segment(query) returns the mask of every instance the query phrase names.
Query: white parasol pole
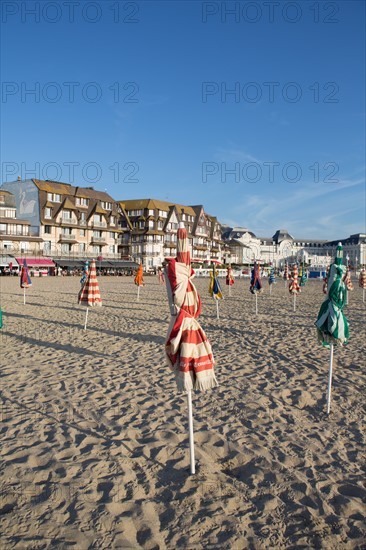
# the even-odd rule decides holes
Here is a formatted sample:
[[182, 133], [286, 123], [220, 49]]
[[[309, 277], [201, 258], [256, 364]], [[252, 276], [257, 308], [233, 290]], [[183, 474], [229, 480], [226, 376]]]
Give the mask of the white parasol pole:
[[219, 319], [219, 303], [218, 305], [219, 300], [217, 299], [215, 299], [216, 303], [216, 307], [217, 319]]
[[138, 301], [139, 299], [140, 289], [140, 285], [138, 285], [137, 298]]
[[26, 304], [25, 291], [25, 287], [23, 287], [23, 300], [24, 306]]
[[188, 414], [189, 434], [190, 457], [190, 472], [191, 474], [195, 474], [195, 462], [194, 443], [193, 426], [192, 403], [191, 391], [190, 389], [187, 393]]
[[296, 293], [294, 293], [294, 302], [293, 309], [295, 313], [296, 310]]
[[333, 363], [333, 344], [330, 344], [330, 357], [329, 374], [328, 381], [327, 400], [327, 414], [331, 413], [330, 412], [331, 392], [332, 377]]
[[365, 302], [365, 289], [363, 289], [363, 302]]
[[85, 321], [84, 329], [85, 331], [87, 326], [88, 312], [88, 308], [89, 310], [88, 306], [86, 310], [86, 314]]
[[229, 298], [231, 295], [231, 284], [229, 284]]
[[272, 292], [272, 284], [270, 284], [270, 296]]

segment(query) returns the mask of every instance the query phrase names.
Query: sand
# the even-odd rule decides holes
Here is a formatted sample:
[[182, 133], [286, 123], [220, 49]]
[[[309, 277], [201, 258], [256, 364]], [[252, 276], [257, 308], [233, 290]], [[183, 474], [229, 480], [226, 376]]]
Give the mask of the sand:
[[329, 550], [366, 548], [365, 499], [365, 305], [362, 301], [362, 291], [356, 284], [345, 310], [350, 323], [351, 339], [347, 347], [335, 349], [331, 413], [327, 417], [325, 407], [329, 351], [318, 344], [314, 324], [323, 297], [321, 281], [310, 281], [297, 299], [297, 311], [282, 280], [276, 284], [270, 297], [266, 280], [264, 294], [258, 297], [258, 316], [247, 278], [236, 281], [230, 298], [222, 280], [225, 298], [220, 304], [220, 317], [217, 321], [215, 304], [208, 294], [208, 279], [195, 279], [203, 300], [201, 323], [211, 341], [216, 361], [217, 389], [193, 396], [196, 463], [196, 476], [189, 475], [189, 460], [186, 397], [177, 393], [173, 376], [164, 363], [164, 341], [169, 319], [165, 287], [159, 285], [156, 277], [146, 277], [139, 299], [132, 278], [99, 277], [103, 306], [89, 310], [88, 327], [84, 332], [85, 308], [77, 305], [78, 277], [34, 278], [24, 306], [18, 278], [2, 277], [0, 281], [4, 325], [1, 334], [2, 405], [1, 410], [2, 459], [1, 542], [4, 549], [236, 549], [260, 549], [323, 548]]

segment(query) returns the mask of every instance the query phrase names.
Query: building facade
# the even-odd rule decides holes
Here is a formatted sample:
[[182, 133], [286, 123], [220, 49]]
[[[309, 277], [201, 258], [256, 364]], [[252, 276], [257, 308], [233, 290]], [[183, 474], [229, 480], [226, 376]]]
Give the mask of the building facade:
[[[20, 257], [49, 258], [66, 267], [93, 258], [116, 267], [126, 267], [129, 262], [142, 263], [146, 271], [155, 270], [177, 254], [177, 232], [179, 223], [183, 222], [187, 230], [190, 251], [193, 264], [225, 264], [252, 265], [255, 260], [281, 268], [287, 263], [300, 262], [313, 267], [326, 267], [333, 260], [338, 241], [314, 240], [295, 238], [285, 229], [278, 229], [272, 237], [258, 237], [247, 228], [223, 226], [217, 218], [207, 213], [202, 205], [182, 205], [150, 198], [116, 201], [108, 193], [95, 190], [91, 187], [78, 187], [65, 183], [32, 179], [4, 183], [0, 189], [0, 252]], [[366, 264], [366, 234], [359, 233], [342, 240], [345, 261], [356, 269]]]
[[152, 199], [139, 199], [119, 202], [124, 218], [121, 223], [125, 231], [123, 249], [121, 253], [125, 255], [129, 255], [137, 262], [143, 264], [145, 270], [152, 270], [162, 266], [165, 261], [176, 256], [178, 223], [183, 222], [187, 230], [188, 239], [192, 262], [201, 264], [214, 262], [223, 263], [223, 243], [221, 235], [221, 225], [216, 218], [206, 213], [202, 205], [188, 206]]

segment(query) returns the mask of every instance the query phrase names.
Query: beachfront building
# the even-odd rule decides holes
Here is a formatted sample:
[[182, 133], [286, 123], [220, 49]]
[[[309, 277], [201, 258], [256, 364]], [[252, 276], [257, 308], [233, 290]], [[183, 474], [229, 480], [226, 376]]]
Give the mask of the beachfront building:
[[[122, 223], [126, 231], [123, 237], [124, 241], [122, 254], [129, 254], [137, 262], [143, 264], [145, 270], [154, 270], [163, 265], [165, 261], [176, 256], [178, 222], [183, 222], [187, 230], [192, 262], [201, 264], [215, 262], [220, 264], [223, 260], [222, 254], [223, 246], [221, 235], [221, 226], [216, 217], [207, 214], [202, 205], [187, 206], [153, 199], [121, 200], [119, 204], [126, 218]], [[129, 235], [127, 228], [130, 227]]]
[[32, 226], [29, 220], [18, 217], [18, 214], [15, 195], [10, 192], [0, 187], [0, 268], [3, 270], [10, 267], [8, 266], [13, 263], [13, 268], [18, 268], [18, 263], [15, 258], [19, 258], [29, 253], [36, 253], [39, 257], [43, 240], [39, 237], [39, 232]]
[[256, 260], [265, 265], [271, 264], [282, 270], [286, 263], [302, 263], [317, 269], [326, 268], [334, 259], [337, 245], [340, 240], [343, 244], [344, 256], [344, 263], [348, 263], [355, 269], [366, 263], [366, 235], [361, 233], [356, 234], [344, 239], [340, 239], [333, 241], [320, 240], [304, 238], [295, 238], [285, 229], [278, 229], [272, 237], [257, 236], [247, 228], [239, 227], [232, 228], [225, 226], [222, 235], [225, 247], [225, 262], [240, 265], [251, 265]]
[[15, 199], [16, 207], [22, 218], [28, 220], [27, 224], [31, 229], [32, 236], [37, 236], [37, 246], [28, 246], [22, 248], [22, 257], [50, 257], [62, 267], [69, 267], [73, 265], [82, 265], [76, 260], [97, 259], [101, 262], [106, 261], [113, 267], [118, 267], [116, 262], [121, 258], [118, 250], [120, 235], [124, 234], [120, 226], [121, 213], [118, 203], [106, 192], [97, 191], [90, 187], [76, 187], [66, 183], [33, 179], [18, 181], [4, 183], [0, 190], [10, 191]]

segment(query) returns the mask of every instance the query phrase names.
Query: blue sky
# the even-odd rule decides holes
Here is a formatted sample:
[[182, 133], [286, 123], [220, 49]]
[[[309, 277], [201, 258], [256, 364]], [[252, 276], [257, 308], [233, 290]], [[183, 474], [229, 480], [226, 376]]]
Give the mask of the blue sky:
[[55, 179], [108, 191], [116, 200], [151, 197], [186, 204], [203, 204], [207, 212], [218, 217], [222, 223], [245, 226], [260, 236], [271, 236], [279, 228], [287, 228], [294, 237], [334, 239], [366, 231], [365, 172], [365, 3], [360, 1], [334, 2], [177, 2], [131, 2], [105, 1], [53, 2], [2, 1], [1, 114], [1, 154], [2, 180], [13, 181], [17, 176]]

